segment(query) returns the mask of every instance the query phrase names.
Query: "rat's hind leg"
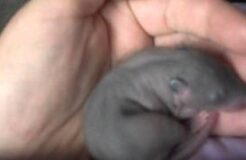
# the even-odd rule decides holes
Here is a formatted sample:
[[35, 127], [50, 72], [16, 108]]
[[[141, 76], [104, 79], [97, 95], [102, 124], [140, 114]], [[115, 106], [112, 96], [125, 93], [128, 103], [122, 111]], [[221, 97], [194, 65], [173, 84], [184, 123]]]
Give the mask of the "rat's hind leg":
[[210, 134], [216, 122], [217, 118], [217, 114], [215, 113], [210, 113], [212, 114], [208, 115], [206, 119], [207, 119], [206, 123], [200, 128], [199, 129], [196, 133], [190, 134], [189, 138], [184, 143], [177, 147], [173, 153], [172, 154], [170, 159], [168, 160], [186, 160], [190, 158], [195, 152], [199, 150], [202, 145], [208, 137]]
[[132, 159], [137, 160], [169, 160], [168, 156], [169, 156], [171, 151], [180, 143], [185, 140], [187, 136], [187, 132], [184, 126], [174, 119], [164, 114], [148, 112], [142, 113], [135, 115], [125, 116], [122, 125], [123, 129], [121, 134], [120, 132], [121, 138], [125, 137], [123, 141], [125, 148], [125, 152], [126, 157], [122, 157], [114, 160], [128, 160]]

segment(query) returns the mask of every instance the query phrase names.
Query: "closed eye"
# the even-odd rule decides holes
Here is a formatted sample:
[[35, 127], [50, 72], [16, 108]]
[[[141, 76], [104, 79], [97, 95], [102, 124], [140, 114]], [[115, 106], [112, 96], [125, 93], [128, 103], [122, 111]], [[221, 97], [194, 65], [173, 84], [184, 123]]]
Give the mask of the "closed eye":
[[171, 78], [169, 82], [169, 87], [170, 87], [172, 91], [177, 93], [181, 91], [188, 86], [187, 80], [186, 82], [183, 78], [177, 77], [173, 78]]

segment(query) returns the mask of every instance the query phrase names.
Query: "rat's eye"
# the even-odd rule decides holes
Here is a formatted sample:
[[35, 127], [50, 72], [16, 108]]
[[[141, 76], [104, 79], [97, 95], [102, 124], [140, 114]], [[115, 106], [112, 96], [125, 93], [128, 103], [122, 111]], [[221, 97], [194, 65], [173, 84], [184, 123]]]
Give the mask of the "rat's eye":
[[176, 78], [171, 78], [169, 83], [169, 87], [173, 90], [171, 91], [178, 92], [183, 89], [187, 87], [188, 86], [187, 82], [183, 79], [179, 77], [174, 77]]

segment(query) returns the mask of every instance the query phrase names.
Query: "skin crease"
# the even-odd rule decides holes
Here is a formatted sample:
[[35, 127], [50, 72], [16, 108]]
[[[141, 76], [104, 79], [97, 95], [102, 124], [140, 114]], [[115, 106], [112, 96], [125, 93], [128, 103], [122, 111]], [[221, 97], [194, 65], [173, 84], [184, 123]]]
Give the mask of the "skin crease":
[[[246, 79], [246, 73], [244, 67], [246, 59], [245, 55], [246, 29], [246, 19], [244, 15], [228, 4], [220, 0], [162, 0], [132, 0], [128, 1], [120, 0], [109, 1], [99, 0], [32, 0], [13, 18], [0, 37], [0, 124], [1, 128], [0, 139], [0, 153], [1, 157], [24, 155], [32, 158], [39, 154], [69, 154], [80, 151], [83, 146], [83, 137], [81, 125], [81, 117], [83, 110], [83, 103], [88, 94], [107, 68], [110, 60], [114, 64], [118, 63], [131, 52], [150, 46], [176, 46], [180, 44], [184, 44], [206, 47], [216, 46], [219, 50], [223, 50], [235, 66], [242, 78]], [[240, 112], [228, 113], [220, 113], [219, 122], [213, 134], [229, 136], [246, 136], [245, 119], [246, 109]], [[231, 121], [236, 122], [231, 125]]]

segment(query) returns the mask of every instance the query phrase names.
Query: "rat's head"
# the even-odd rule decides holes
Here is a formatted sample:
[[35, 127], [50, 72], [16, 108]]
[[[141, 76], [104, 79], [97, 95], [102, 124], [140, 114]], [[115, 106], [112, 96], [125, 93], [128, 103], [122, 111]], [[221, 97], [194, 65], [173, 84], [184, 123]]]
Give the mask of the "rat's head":
[[[177, 60], [176, 66], [174, 66], [174, 69], [170, 74], [169, 84], [169, 88], [172, 94], [172, 99], [173, 107], [171, 107], [175, 115], [181, 118], [188, 118], [198, 112], [204, 110], [208, 111], [213, 110], [235, 104], [243, 101], [246, 96], [246, 89], [245, 85], [231, 67], [209, 55], [196, 51], [188, 51], [192, 53], [183, 53], [181, 60]], [[182, 69], [175, 69], [176, 67], [180, 67]]]

